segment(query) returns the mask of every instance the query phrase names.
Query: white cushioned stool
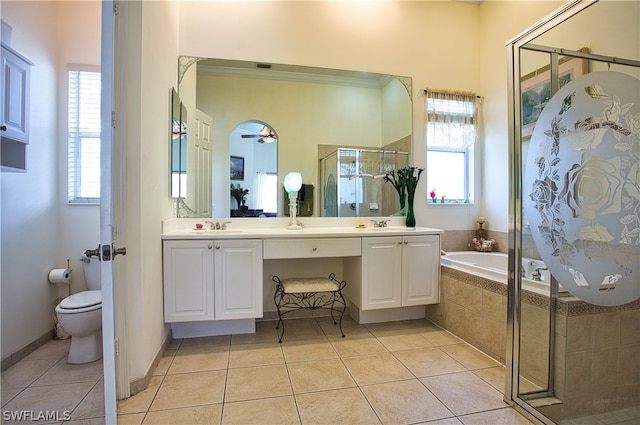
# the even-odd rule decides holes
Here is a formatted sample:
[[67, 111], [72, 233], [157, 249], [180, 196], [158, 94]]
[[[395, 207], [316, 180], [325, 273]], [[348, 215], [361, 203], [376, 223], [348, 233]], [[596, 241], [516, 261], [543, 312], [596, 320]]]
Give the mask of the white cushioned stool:
[[[317, 277], [309, 278], [290, 278], [281, 280], [277, 275], [271, 279], [276, 283], [276, 290], [274, 296], [274, 301], [277, 308], [279, 320], [276, 325], [276, 330], [282, 325], [279, 341], [281, 343], [284, 333], [284, 327], [283, 316], [294, 311], [303, 310], [329, 309], [334, 325], [339, 324], [341, 335], [345, 337], [341, 324], [342, 318], [346, 309], [346, 302], [344, 297], [342, 291], [346, 285], [346, 281], [339, 281], [335, 279], [335, 274], [331, 273], [328, 278]], [[334, 312], [340, 312], [339, 323], [334, 317]]]

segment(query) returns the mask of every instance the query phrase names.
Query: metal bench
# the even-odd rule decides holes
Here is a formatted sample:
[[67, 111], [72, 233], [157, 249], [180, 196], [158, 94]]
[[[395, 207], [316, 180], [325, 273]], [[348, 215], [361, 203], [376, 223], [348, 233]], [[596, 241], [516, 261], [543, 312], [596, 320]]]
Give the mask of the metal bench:
[[[345, 336], [341, 324], [344, 313], [346, 309], [346, 302], [342, 292], [346, 285], [346, 281], [339, 281], [335, 279], [335, 274], [331, 273], [328, 278], [317, 277], [311, 278], [290, 278], [281, 280], [277, 275], [271, 279], [276, 283], [276, 288], [274, 296], [274, 300], [278, 313], [278, 321], [275, 328], [278, 329], [282, 326], [279, 340], [281, 343], [284, 333], [284, 327], [283, 316], [294, 311], [304, 310], [329, 309], [334, 325], [339, 324], [340, 332], [343, 338]], [[338, 323], [334, 316], [334, 312], [341, 314]]]

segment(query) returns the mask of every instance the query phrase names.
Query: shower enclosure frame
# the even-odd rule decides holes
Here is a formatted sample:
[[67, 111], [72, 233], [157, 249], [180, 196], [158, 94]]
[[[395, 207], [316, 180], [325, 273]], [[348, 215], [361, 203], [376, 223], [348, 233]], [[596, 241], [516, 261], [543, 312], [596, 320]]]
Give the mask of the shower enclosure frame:
[[[520, 52], [525, 50], [548, 53], [550, 58], [551, 95], [559, 89], [559, 56], [616, 64], [640, 67], [640, 61], [626, 59], [532, 44], [533, 40], [598, 2], [598, 0], [575, 0], [565, 5], [510, 41], [506, 43], [509, 68], [508, 85], [509, 186], [508, 289], [505, 384], [505, 400], [517, 409], [534, 417], [545, 424], [555, 423], [529, 403], [532, 399], [542, 397], [554, 397], [554, 387], [553, 365], [554, 357], [554, 337], [549, 339], [549, 372], [547, 389], [539, 392], [532, 397], [523, 396], [519, 390], [519, 379], [521, 370], [520, 355], [520, 342], [522, 303], [521, 276], [523, 208], [523, 197], [522, 178], [523, 174], [522, 153], [522, 121]], [[558, 284], [553, 278], [551, 284], [550, 315], [550, 337], [554, 328], [554, 301], [558, 293]]]

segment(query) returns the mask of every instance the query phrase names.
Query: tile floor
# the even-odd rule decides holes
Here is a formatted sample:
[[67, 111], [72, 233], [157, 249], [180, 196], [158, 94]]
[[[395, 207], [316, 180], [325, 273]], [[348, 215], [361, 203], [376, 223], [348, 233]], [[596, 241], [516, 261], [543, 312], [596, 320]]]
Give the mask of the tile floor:
[[[342, 324], [347, 338], [340, 338], [337, 327], [327, 318], [288, 320], [283, 344], [278, 344], [274, 322], [258, 322], [256, 334], [173, 340], [156, 370], [148, 388], [132, 397], [118, 403], [118, 422], [122, 424], [337, 424], [349, 423], [378, 424], [428, 423], [437, 424], [531, 424], [503, 402], [504, 369], [500, 364], [425, 320], [386, 323], [363, 326], [346, 317]], [[100, 361], [85, 365], [69, 365], [65, 362], [70, 341], [54, 341], [49, 342], [2, 374], [2, 407], [4, 424], [5, 412], [26, 411], [70, 411], [71, 421], [64, 424], [104, 424], [102, 366]], [[36, 423], [62, 423], [41, 421]]]

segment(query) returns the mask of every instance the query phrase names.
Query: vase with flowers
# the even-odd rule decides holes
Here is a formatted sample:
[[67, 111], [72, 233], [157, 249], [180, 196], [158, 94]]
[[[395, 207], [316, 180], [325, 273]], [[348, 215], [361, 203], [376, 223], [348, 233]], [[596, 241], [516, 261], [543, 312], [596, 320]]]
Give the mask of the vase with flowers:
[[235, 185], [231, 182], [230, 189], [230, 193], [235, 199], [237, 203], [237, 209], [240, 210], [246, 201], [245, 197], [249, 192], [249, 190], [240, 186], [240, 184]]
[[[424, 170], [424, 168], [408, 166], [400, 169], [396, 172], [392, 171], [384, 176], [385, 182], [391, 182], [399, 193], [401, 206], [406, 205], [406, 218], [405, 223], [407, 227], [415, 227], [416, 223], [414, 208], [414, 202], [415, 192], [421, 175]], [[403, 200], [406, 196], [406, 203], [403, 204]]]

